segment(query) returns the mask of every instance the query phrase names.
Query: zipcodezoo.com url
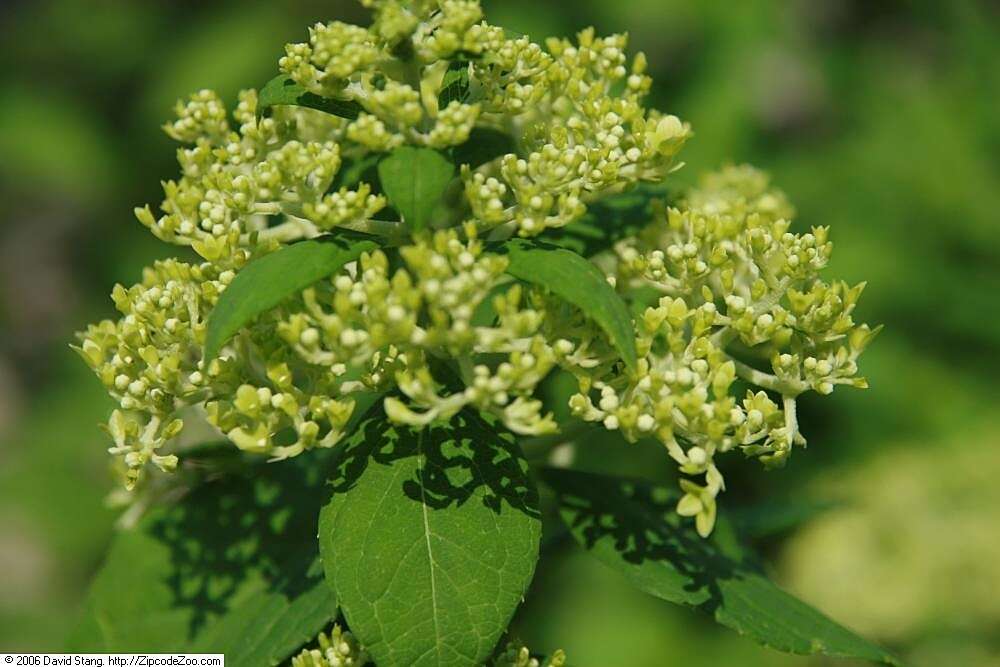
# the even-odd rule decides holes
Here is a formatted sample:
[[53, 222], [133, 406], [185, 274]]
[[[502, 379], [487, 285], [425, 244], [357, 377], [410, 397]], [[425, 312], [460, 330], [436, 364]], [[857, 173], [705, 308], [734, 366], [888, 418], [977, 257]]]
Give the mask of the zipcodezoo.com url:
[[225, 667], [225, 654], [158, 654], [1, 654], [0, 667]]

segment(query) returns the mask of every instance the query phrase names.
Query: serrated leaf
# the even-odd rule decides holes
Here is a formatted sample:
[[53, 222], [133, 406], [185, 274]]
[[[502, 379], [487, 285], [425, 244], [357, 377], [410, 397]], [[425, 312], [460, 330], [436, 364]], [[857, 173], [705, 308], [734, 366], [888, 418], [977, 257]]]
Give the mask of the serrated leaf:
[[432, 149], [403, 146], [396, 149], [379, 163], [378, 172], [382, 188], [392, 206], [399, 212], [411, 231], [415, 232], [426, 228], [435, 209], [440, 202], [455, 173], [455, 166], [439, 152]]
[[667, 601], [697, 607], [711, 614], [720, 623], [761, 644], [784, 652], [858, 658], [894, 665], [899, 663], [891, 654], [855, 634], [774, 585], [734, 542], [700, 538], [691, 525], [674, 512], [679, 494], [672, 489], [643, 482], [564, 469], [548, 469], [543, 479], [558, 494], [561, 516], [581, 546], [641, 590]]
[[335, 589], [349, 627], [381, 667], [480, 665], [490, 656], [533, 576], [541, 531], [536, 492], [527, 473], [527, 463], [510, 435], [502, 435], [478, 415], [464, 411], [446, 424], [435, 424], [418, 431], [391, 424], [378, 408], [350, 438], [333, 482], [334, 494], [320, 518], [320, 548], [328, 582]]
[[608, 283], [603, 272], [588, 260], [569, 250], [541, 242], [516, 239], [504, 243], [503, 248], [509, 258], [508, 273], [519, 279], [545, 288], [578, 308], [600, 326], [629, 368], [635, 369], [637, 362], [635, 335], [627, 306]]
[[345, 235], [341, 237], [326, 237], [292, 244], [251, 262], [244, 267], [222, 293], [208, 320], [206, 334], [204, 358], [206, 362], [214, 359], [230, 337], [257, 317], [313, 283], [338, 271], [349, 262], [357, 260], [362, 253], [375, 250], [378, 246], [374, 241]]
[[634, 235], [654, 221], [656, 213], [654, 203], [664, 200], [669, 193], [662, 184], [643, 183], [628, 191], [614, 195], [589, 204], [587, 211], [581, 218], [563, 227], [546, 230], [540, 239], [571, 250], [586, 257], [591, 257], [612, 247], [616, 241]]
[[318, 513], [326, 497], [324, 484], [329, 466], [329, 455], [301, 461], [254, 465], [240, 474], [203, 484], [181, 500], [152, 510], [137, 526], [116, 536], [105, 563], [92, 584], [87, 603], [88, 617], [71, 642], [71, 649], [84, 652], [223, 652], [229, 665], [265, 667], [281, 662], [328, 625], [337, 616], [336, 596], [324, 581], [315, 540]]
[[438, 97], [438, 109], [444, 109], [453, 101], [464, 103], [468, 100], [470, 92], [469, 61], [457, 60], [451, 63], [444, 75]]
[[289, 105], [306, 107], [351, 120], [356, 119], [364, 109], [359, 103], [349, 100], [341, 100], [323, 97], [309, 91], [286, 75], [279, 75], [267, 82], [258, 92], [257, 111], [257, 118], [269, 116], [271, 107], [278, 105]]

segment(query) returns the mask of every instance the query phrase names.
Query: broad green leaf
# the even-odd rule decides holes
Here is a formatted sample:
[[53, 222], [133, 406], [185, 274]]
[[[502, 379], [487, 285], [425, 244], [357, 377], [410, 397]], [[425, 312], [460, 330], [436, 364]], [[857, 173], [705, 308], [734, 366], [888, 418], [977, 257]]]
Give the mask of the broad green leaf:
[[514, 139], [508, 134], [496, 129], [484, 127], [475, 127], [471, 132], [468, 140], [452, 149], [453, 160], [455, 164], [467, 164], [474, 169], [503, 155], [518, 152]]
[[136, 528], [117, 534], [104, 565], [93, 582], [87, 602], [87, 620], [74, 637], [70, 647], [82, 652], [224, 652], [229, 665], [269, 667], [283, 661], [337, 617], [336, 596], [323, 579], [315, 537], [319, 510], [328, 496], [324, 489], [332, 455], [325, 453], [307, 460], [253, 465], [238, 474], [205, 483], [179, 501], [164, 503], [148, 514]]
[[653, 222], [665, 222], [662, 218], [657, 220], [656, 204], [665, 200], [669, 193], [662, 184], [647, 184], [643, 183], [628, 191], [588, 204], [588, 210], [581, 218], [563, 227], [548, 230], [542, 235], [541, 239], [574, 251], [586, 257], [590, 257], [611, 248], [616, 241], [635, 234]]
[[370, 252], [379, 246], [373, 241], [346, 236], [342, 238], [326, 237], [292, 244], [251, 262], [241, 270], [222, 293], [208, 320], [204, 356], [206, 362], [215, 358], [228, 339], [258, 316], [276, 306], [289, 297], [319, 280], [336, 272], [349, 262], [357, 260], [363, 252]]
[[[205, 653], [220, 652], [225, 654], [229, 665], [272, 665], [277, 664], [314, 638], [337, 614], [335, 593], [322, 580], [323, 574], [322, 565], [318, 558], [307, 564], [303, 561], [288, 563], [284, 566], [292, 576], [301, 577], [301, 573], [293, 571], [308, 566], [305, 579], [312, 584], [290, 602], [287, 594], [277, 593], [267, 589], [254, 591], [241, 598], [231, 611], [209, 627], [192, 643], [191, 651]], [[311, 541], [311, 535], [299, 538]]]
[[864, 659], [892, 665], [899, 664], [891, 654], [855, 634], [774, 585], [732, 539], [701, 539], [689, 523], [674, 512], [679, 495], [676, 491], [644, 482], [563, 469], [548, 469], [544, 480], [558, 494], [561, 515], [580, 545], [640, 589], [667, 601], [698, 607], [713, 615], [718, 622], [761, 644], [784, 652]]
[[392, 206], [399, 212], [411, 231], [419, 231], [427, 226], [435, 209], [442, 198], [455, 173], [455, 166], [440, 153], [432, 149], [404, 146], [396, 149], [379, 163], [378, 172], [382, 188]]
[[438, 97], [438, 109], [444, 109], [453, 101], [458, 101], [464, 103], [468, 100], [470, 92], [469, 67], [469, 61], [458, 60], [451, 63], [443, 78]]
[[333, 483], [333, 496], [320, 518], [320, 548], [328, 582], [336, 590], [346, 622], [380, 667], [481, 665], [491, 654], [533, 577], [541, 530], [536, 491], [527, 473], [527, 465], [514, 440], [471, 412], [462, 412], [447, 424], [436, 423], [417, 431], [388, 423], [381, 409], [376, 409], [349, 440]]
[[363, 110], [359, 103], [349, 100], [341, 100], [330, 98], [325, 98], [308, 91], [302, 86], [286, 75], [279, 75], [267, 82], [258, 93], [257, 112], [258, 118], [270, 115], [270, 108], [276, 105], [289, 105], [306, 107], [348, 119], [356, 119]]
[[634, 330], [627, 306], [608, 283], [604, 274], [592, 262], [569, 250], [541, 242], [516, 239], [506, 242], [503, 247], [509, 258], [508, 273], [521, 280], [544, 287], [559, 297], [576, 306], [602, 328], [629, 368], [635, 369], [637, 362]]

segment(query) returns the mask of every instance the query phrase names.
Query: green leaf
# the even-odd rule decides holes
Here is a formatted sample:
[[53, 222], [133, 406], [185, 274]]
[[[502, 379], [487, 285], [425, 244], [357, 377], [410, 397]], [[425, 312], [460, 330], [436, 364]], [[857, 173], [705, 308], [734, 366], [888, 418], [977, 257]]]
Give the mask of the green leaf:
[[404, 146], [396, 149], [379, 163], [378, 172], [382, 187], [391, 205], [397, 210], [413, 232], [424, 229], [428, 224], [435, 209], [439, 203], [454, 175], [455, 166], [440, 153], [432, 149]]
[[438, 109], [444, 109], [453, 101], [464, 103], [468, 100], [470, 92], [469, 61], [457, 60], [451, 63], [443, 78], [438, 97]]
[[656, 203], [664, 200], [668, 193], [662, 184], [640, 184], [631, 190], [588, 204], [588, 210], [581, 218], [563, 227], [547, 230], [540, 238], [588, 257], [610, 249], [616, 241], [635, 234], [656, 220]]
[[354, 101], [325, 98], [308, 91], [302, 86], [286, 75], [279, 75], [267, 82], [258, 93], [257, 112], [258, 118], [269, 116], [271, 107], [278, 105], [289, 105], [306, 107], [348, 119], [356, 119], [364, 109], [361, 105]]
[[537, 493], [527, 473], [527, 464], [513, 439], [471, 412], [460, 413], [447, 424], [437, 423], [418, 431], [391, 424], [377, 408], [349, 440], [333, 482], [334, 494], [320, 518], [320, 548], [328, 582], [334, 587], [349, 627], [381, 667], [410, 666], [481, 665], [492, 652], [531, 581], [538, 553], [541, 529]]
[[544, 480], [558, 494], [561, 516], [579, 543], [590, 553], [618, 572], [639, 589], [667, 601], [698, 607], [713, 615], [718, 622], [761, 644], [784, 652], [865, 659], [892, 665], [899, 664], [891, 654], [855, 634], [784, 591], [766, 578], [743, 550], [726, 540], [700, 538], [690, 524], [673, 511], [680, 495], [673, 490], [643, 482], [563, 469], [547, 469]]
[[363, 252], [370, 252], [379, 246], [373, 241], [358, 238], [354, 235], [342, 235], [342, 238], [326, 237], [292, 244], [251, 262], [241, 270], [222, 293], [208, 320], [204, 356], [206, 362], [215, 358], [228, 339], [258, 316], [317, 281], [338, 271], [347, 263], [357, 260]]
[[[192, 643], [191, 651], [198, 653], [220, 652], [225, 654], [229, 663], [237, 665], [276, 665], [314, 638], [316, 634], [337, 617], [336, 595], [322, 580], [322, 565], [317, 558], [308, 566], [307, 579], [312, 584], [291, 602], [286, 595], [268, 590], [260, 590], [244, 595], [231, 611], [209, 627]], [[296, 563], [284, 566], [295, 569], [304, 565]]]
[[635, 369], [637, 362], [634, 330], [627, 306], [608, 283], [603, 272], [592, 263], [574, 252], [548, 244], [520, 239], [507, 241], [503, 246], [509, 258], [508, 273], [521, 280], [544, 287], [561, 298], [576, 306], [602, 328], [629, 368]]
[[85, 652], [225, 652], [228, 664], [250, 667], [267, 667], [280, 663], [337, 617], [336, 597], [324, 580], [315, 538], [318, 513], [326, 498], [324, 484], [330, 465], [330, 454], [307, 460], [253, 465], [240, 474], [205, 483], [178, 502], [161, 505], [147, 515], [137, 527], [116, 535], [105, 563], [92, 584], [87, 603], [87, 619], [70, 644], [73, 650]]
[[474, 169], [503, 155], [517, 152], [517, 147], [513, 138], [508, 134], [496, 129], [485, 127], [474, 127], [471, 132], [467, 141], [453, 148], [452, 152], [454, 164], [467, 164]]

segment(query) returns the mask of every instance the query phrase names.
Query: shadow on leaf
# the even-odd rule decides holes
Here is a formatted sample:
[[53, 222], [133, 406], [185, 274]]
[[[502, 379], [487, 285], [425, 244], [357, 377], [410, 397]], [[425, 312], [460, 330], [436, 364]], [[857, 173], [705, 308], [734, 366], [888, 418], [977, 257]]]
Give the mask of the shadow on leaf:
[[463, 411], [446, 423], [434, 423], [421, 429], [412, 429], [390, 423], [379, 406], [359, 427], [348, 443], [333, 479], [333, 493], [344, 493], [355, 485], [372, 462], [392, 467], [395, 462], [412, 457], [423, 457], [414, 476], [402, 481], [402, 490], [407, 497], [434, 509], [462, 506], [484, 489], [482, 503], [497, 514], [502, 513], [504, 505], [535, 518], [539, 518], [537, 490], [528, 482], [528, 467], [512, 436], [471, 411]]
[[721, 581], [759, 573], [757, 565], [734, 545], [722, 545], [717, 537], [707, 541], [701, 538], [674, 512], [680, 494], [644, 482], [555, 469], [546, 471], [545, 479], [559, 494], [564, 520], [586, 549], [600, 548], [613, 550], [624, 562], [638, 567], [652, 560], [667, 566], [674, 571], [678, 590], [674, 593], [675, 601], [699, 606], [711, 613], [722, 604]]
[[[313, 566], [319, 555], [315, 538], [318, 512], [328, 497], [324, 486], [326, 465], [309, 456], [310, 460], [254, 465], [241, 474], [203, 484], [177, 503], [152, 513], [144, 522], [144, 530], [168, 549], [172, 566], [165, 579], [174, 597], [174, 607], [190, 609], [189, 639], [194, 638], [211, 618], [225, 614], [241, 592], [251, 587], [277, 592], [292, 600], [315, 585], [322, 576], [320, 568]], [[329, 455], [324, 452], [319, 457], [329, 461]]]
[[587, 257], [591, 257], [609, 249], [619, 240], [637, 234], [649, 225], [651, 220], [658, 219], [658, 211], [654, 203], [676, 198], [667, 188], [660, 184], [641, 183], [630, 190], [589, 204], [587, 212], [572, 224], [548, 230], [539, 238]]
[[752, 555], [738, 544], [732, 526], [721, 517], [710, 540], [698, 537], [690, 523], [675, 513], [679, 492], [645, 482], [564, 469], [548, 469], [543, 478], [559, 496], [561, 516], [579, 543], [590, 553], [625, 576], [637, 588], [664, 600], [698, 607], [710, 613], [720, 623], [764, 645], [787, 652], [861, 658], [896, 665], [894, 656], [855, 634], [779, 588], [764, 575]]

